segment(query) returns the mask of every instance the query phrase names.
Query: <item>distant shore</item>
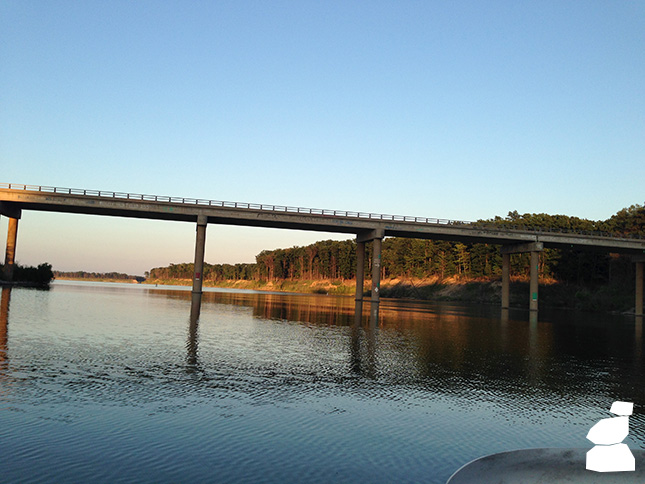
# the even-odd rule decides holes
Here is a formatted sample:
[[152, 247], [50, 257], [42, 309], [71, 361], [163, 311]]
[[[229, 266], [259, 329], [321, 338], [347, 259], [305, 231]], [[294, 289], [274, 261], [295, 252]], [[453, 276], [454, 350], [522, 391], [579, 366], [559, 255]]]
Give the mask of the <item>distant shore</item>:
[[57, 276], [55, 280], [75, 281], [98, 282], [126, 283], [137, 284], [141, 282], [133, 279], [127, 279], [105, 278], [85, 278], [63, 277]]

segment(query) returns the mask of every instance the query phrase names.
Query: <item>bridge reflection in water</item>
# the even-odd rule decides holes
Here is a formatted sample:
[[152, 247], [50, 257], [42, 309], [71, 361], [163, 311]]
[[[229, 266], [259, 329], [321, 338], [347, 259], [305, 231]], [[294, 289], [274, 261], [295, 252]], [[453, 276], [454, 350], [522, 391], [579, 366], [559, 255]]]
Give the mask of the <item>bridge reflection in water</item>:
[[[645, 380], [645, 368], [642, 364], [644, 340], [641, 318], [628, 326], [617, 316], [556, 312], [550, 316], [546, 312], [539, 321], [535, 312], [505, 310], [499, 317], [491, 306], [475, 307], [408, 301], [384, 300], [378, 305], [351, 299], [353, 298], [207, 290], [203, 296], [205, 311], [201, 316], [212, 330], [214, 313], [209, 309], [224, 306], [244, 307], [251, 310], [253, 318], [262, 321], [278, 321], [340, 329], [346, 337], [348, 367], [353, 373], [370, 378], [386, 373], [396, 365], [398, 373], [414, 379], [423, 378], [446, 382], [452, 381], [487, 380], [490, 385], [521, 390], [533, 385], [543, 385], [565, 393], [589, 390], [581, 382], [598, 380], [598, 372], [607, 373], [605, 369], [581, 366], [576, 369], [575, 381], [571, 381], [568, 366], [571, 361], [610, 361], [618, 352], [634, 362], [619, 379], [610, 378], [603, 384], [614, 387], [616, 395], [634, 392], [631, 382]], [[10, 341], [9, 337], [11, 288], [6, 286], [1, 292], [0, 311], [0, 381], [9, 369]], [[194, 313], [187, 319], [186, 364], [189, 371], [200, 371], [200, 318]], [[191, 301], [191, 291], [151, 287], [140, 289], [152, 296]], [[645, 404], [645, 388], [641, 388], [642, 400]]]
[[[602, 366], [616, 351], [637, 362], [642, 361], [644, 339], [640, 318], [632, 325], [620, 324], [618, 316], [548, 312], [539, 320], [536, 312], [520, 310], [504, 310], [500, 318], [493, 307], [475, 307], [408, 301], [382, 300], [380, 304], [352, 300], [351, 298], [263, 293], [246, 293], [207, 291], [204, 295], [205, 318], [210, 319], [209, 305], [224, 305], [241, 306], [251, 309], [254, 318], [316, 326], [346, 328], [349, 367], [354, 374], [369, 378], [384, 377], [396, 366], [396, 373], [414, 381], [427, 380], [444, 384], [452, 382], [459, 393], [476, 382], [486, 381], [491, 391], [516, 391], [520, 394], [534, 387], [548, 387], [550, 391], [588, 398], [589, 387], [585, 382], [598, 381], [599, 372], [606, 373]], [[645, 380], [645, 367], [635, 363], [621, 379], [610, 379], [602, 384], [614, 387], [616, 394], [634, 393], [630, 382]], [[188, 366], [199, 368], [199, 318], [190, 317], [186, 347]], [[155, 293], [171, 298], [190, 299], [190, 292], [155, 288]], [[571, 380], [569, 365], [573, 360], [590, 361], [599, 360], [599, 367], [581, 365], [575, 369], [575, 381]], [[640, 389], [642, 400], [645, 404], [645, 389]]]
[[[379, 324], [380, 305], [358, 300], [353, 301], [353, 307], [349, 298], [310, 296], [297, 295], [297, 299], [290, 298], [288, 294], [258, 294], [227, 292], [204, 292], [202, 303], [227, 304], [253, 307], [253, 317], [261, 319], [295, 321], [302, 323], [331, 326], [351, 326], [351, 338], [350, 347], [351, 361], [350, 366], [355, 373], [366, 376], [374, 375], [376, 331]], [[186, 360], [189, 368], [199, 369], [199, 318], [202, 310], [195, 307], [194, 298], [188, 325], [188, 336], [186, 344], [187, 354]], [[173, 298], [188, 298], [186, 292], [160, 289], [153, 292]]]
[[0, 376], [6, 368], [8, 364], [8, 358], [7, 354], [8, 350], [8, 320], [11, 292], [11, 287], [2, 287], [0, 299]]

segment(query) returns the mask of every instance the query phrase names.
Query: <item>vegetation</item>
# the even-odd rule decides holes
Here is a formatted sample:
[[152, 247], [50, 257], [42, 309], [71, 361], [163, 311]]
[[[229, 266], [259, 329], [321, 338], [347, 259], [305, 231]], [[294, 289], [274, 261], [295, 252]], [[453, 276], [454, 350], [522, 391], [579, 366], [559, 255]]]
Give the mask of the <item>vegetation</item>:
[[89, 280], [100, 281], [118, 281], [127, 282], [135, 280], [138, 282], [144, 282], [145, 277], [130, 275], [123, 273], [113, 272], [101, 273], [80, 271], [68, 272], [54, 271], [55, 277], [61, 279]]
[[[16, 264], [14, 265], [13, 276], [13, 283], [37, 286], [48, 286], [55, 277], [50, 264], [46, 263], [42, 263], [36, 267], [27, 266], [23, 266]], [[0, 274], [4, 274], [4, 266], [0, 265]]]
[[[489, 244], [465, 244], [457, 242], [401, 238], [388, 238], [383, 241], [382, 256], [382, 278], [437, 278], [441, 280], [452, 278], [468, 280], [496, 278], [501, 275], [501, 257], [498, 246]], [[204, 281], [247, 280], [346, 280], [355, 278], [356, 258], [356, 243], [352, 240], [340, 241], [326, 240], [308, 246], [263, 251], [257, 255], [255, 264], [204, 264], [203, 277]], [[625, 272], [632, 265], [619, 257], [600, 252], [585, 251], [573, 248], [564, 250], [546, 249], [540, 257], [540, 275], [542, 279], [589, 284], [606, 283]], [[619, 212], [606, 221], [598, 222], [560, 215], [508, 213], [508, 217], [477, 221], [482, 225], [511, 226], [515, 228], [581, 231], [616, 235], [645, 237], [645, 207], [636, 205]], [[149, 275], [150, 279], [191, 279], [193, 270], [192, 262], [151, 269]], [[511, 256], [511, 274], [520, 277], [528, 272], [529, 254], [519, 254]], [[371, 248], [368, 243], [366, 271], [370, 272]]]
[[[405, 297], [483, 300], [496, 299], [499, 288], [494, 285], [501, 276], [502, 260], [498, 245], [401, 238], [388, 238], [383, 241], [381, 275], [384, 282], [382, 296], [387, 297]], [[345, 294], [350, 293], [348, 281], [355, 279], [356, 261], [356, 243], [352, 240], [339, 241], [325, 240], [307, 246], [261, 251], [253, 264], [204, 264], [203, 281], [208, 285]], [[553, 293], [552, 298], [557, 301], [558, 293], [566, 295], [567, 301], [558, 301], [555, 305], [571, 307], [585, 307], [602, 303], [603, 307], [616, 309], [620, 304], [611, 301], [614, 295], [632, 292], [622, 290], [621, 286], [632, 286], [633, 266], [629, 258], [601, 252], [572, 249], [545, 249], [540, 257], [539, 274], [542, 283], [558, 284], [558, 289], [548, 289], [545, 294]], [[645, 206], [634, 205], [619, 212], [606, 221], [594, 221], [560, 215], [510, 213], [504, 218], [497, 218], [475, 222], [483, 226], [499, 226], [530, 230], [571, 231], [627, 237], [645, 237]], [[193, 263], [183, 263], [151, 269], [148, 279], [158, 282], [192, 280]], [[529, 254], [513, 254], [511, 258], [511, 279], [519, 285], [528, 278]], [[366, 276], [371, 275], [371, 243], [366, 246]], [[446, 289], [447, 284], [464, 286], [459, 289]], [[466, 285], [477, 280], [479, 285]]]

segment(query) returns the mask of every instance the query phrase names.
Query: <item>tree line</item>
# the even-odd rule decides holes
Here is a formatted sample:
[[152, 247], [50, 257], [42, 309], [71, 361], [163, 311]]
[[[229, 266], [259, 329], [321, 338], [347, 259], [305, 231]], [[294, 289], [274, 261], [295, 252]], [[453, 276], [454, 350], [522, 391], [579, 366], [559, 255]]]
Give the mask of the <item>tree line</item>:
[[[387, 238], [383, 240], [381, 269], [383, 278], [461, 278], [466, 279], [493, 278], [501, 276], [502, 258], [497, 244], [466, 244], [458, 242], [401, 238]], [[325, 240], [303, 247], [298, 246], [285, 249], [265, 250], [256, 255], [256, 263], [224, 264], [204, 264], [203, 277], [205, 281], [239, 280], [354, 279], [356, 275], [356, 243], [352, 240], [341, 241]], [[625, 237], [645, 237], [645, 206], [633, 205], [620, 211], [605, 221], [594, 221], [561, 215], [509, 213], [505, 218], [500, 217], [476, 222], [477, 224], [541, 230], [570, 231], [608, 234]], [[546, 249], [541, 253], [539, 271], [541, 277], [582, 284], [600, 284], [630, 276], [631, 264], [628, 259], [601, 252], [572, 249]], [[182, 263], [152, 269], [148, 274], [150, 279], [192, 279], [193, 263]], [[511, 258], [511, 276], [528, 274], [529, 254], [513, 254]], [[366, 245], [366, 275], [371, 274], [371, 244]]]
[[[27, 283], [36, 286], [48, 286], [55, 277], [51, 264], [47, 263], [41, 263], [37, 267], [29, 266], [23, 266], [18, 264], [14, 264], [12, 281], [14, 282]], [[0, 280], [4, 274], [4, 265], [0, 264]]]
[[135, 280], [142, 282], [146, 278], [139, 276], [129, 275], [125, 273], [115, 272], [107, 272], [103, 273], [79, 271], [64, 272], [60, 271], [54, 271], [54, 276], [58, 278], [81, 279], [97, 280], [99, 279], [122, 280], [126, 281]]

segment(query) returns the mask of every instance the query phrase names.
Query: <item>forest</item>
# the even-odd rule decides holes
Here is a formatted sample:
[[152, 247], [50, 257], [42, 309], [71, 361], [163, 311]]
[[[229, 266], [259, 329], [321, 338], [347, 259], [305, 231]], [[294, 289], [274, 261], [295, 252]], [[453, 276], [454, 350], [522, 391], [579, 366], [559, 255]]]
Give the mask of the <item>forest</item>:
[[[36, 267], [30, 266], [24, 266], [17, 264], [14, 265], [11, 281], [15, 283], [23, 283], [27, 285], [41, 287], [47, 287], [55, 277], [50, 264], [46, 263], [42, 263]], [[0, 280], [3, 278], [4, 272], [4, 265], [0, 264]], [[11, 284], [5, 281], [1, 281], [6, 284]]]
[[[467, 244], [446, 241], [400, 238], [386, 238], [383, 242], [381, 275], [383, 279], [424, 279], [491, 280], [501, 277], [501, 257], [498, 245], [484, 244]], [[355, 278], [356, 258], [356, 243], [352, 240], [339, 241], [325, 240], [307, 246], [263, 251], [257, 255], [255, 263], [223, 264], [204, 264], [203, 280], [212, 282], [238, 280], [347, 280]], [[599, 285], [631, 278], [632, 265], [628, 258], [602, 252], [573, 249], [545, 249], [540, 258], [539, 274], [542, 280], [589, 285]], [[594, 221], [561, 215], [508, 213], [507, 217], [476, 221], [479, 225], [560, 231], [569, 231], [618, 236], [645, 238], [645, 205], [636, 204], [620, 211], [605, 221]], [[151, 269], [148, 275], [152, 280], [192, 279], [193, 263], [181, 263]], [[511, 257], [511, 276], [522, 277], [528, 274], [529, 254], [518, 254]], [[366, 244], [366, 277], [371, 271], [371, 244]]]
[[114, 272], [101, 273], [80, 271], [65, 272], [59, 271], [54, 271], [54, 277], [61, 279], [95, 280], [112, 280], [128, 282], [134, 280], [141, 282], [145, 280], [145, 277], [130, 275], [124, 273]]

